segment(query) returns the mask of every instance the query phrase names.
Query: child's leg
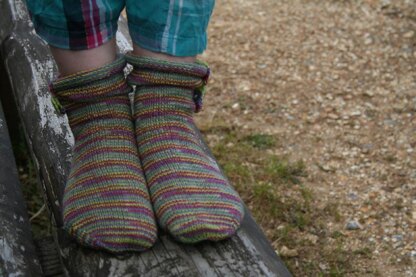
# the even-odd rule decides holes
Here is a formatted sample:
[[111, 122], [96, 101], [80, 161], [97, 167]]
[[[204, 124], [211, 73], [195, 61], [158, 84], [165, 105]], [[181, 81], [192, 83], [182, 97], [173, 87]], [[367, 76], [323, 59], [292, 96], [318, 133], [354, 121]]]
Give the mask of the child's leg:
[[[50, 45], [62, 76], [52, 83], [50, 89], [65, 109], [75, 140], [71, 167], [64, 193], [63, 208], [64, 228], [82, 245], [114, 252], [129, 250], [141, 251], [152, 246], [156, 239], [157, 229], [137, 150], [129, 98], [130, 86], [126, 83], [123, 70], [125, 66], [125, 57], [116, 56], [116, 49], [113, 37], [122, 1], [108, 1], [105, 7], [100, 5], [102, 1], [68, 1], [64, 0], [46, 1], [35, 0], [28, 2], [36, 30]], [[101, 10], [111, 6], [113, 10]]]
[[117, 49], [115, 39], [110, 40], [102, 45], [95, 48], [82, 50], [71, 50], [53, 47], [53, 46], [50, 47], [52, 54], [57, 65], [59, 70], [60, 76], [64, 76], [87, 70], [99, 68], [114, 61], [116, 59]]
[[194, 125], [193, 112], [201, 106], [201, 90], [205, 83], [209, 73], [207, 66], [195, 61], [195, 56], [205, 50], [206, 36], [205, 31], [212, 8], [213, 1], [157, 1], [152, 1], [150, 5], [142, 1], [138, 3], [140, 9], [133, 9], [138, 1], [127, 1], [127, 10], [130, 30], [135, 46], [133, 53], [127, 56], [127, 61], [135, 67], [127, 81], [137, 86], [135, 93], [134, 118], [136, 119], [136, 133], [139, 151], [153, 204], [159, 224], [181, 242], [192, 243], [204, 240], [220, 240], [231, 236], [239, 226], [243, 217], [243, 205], [238, 195], [222, 174], [216, 162], [205, 152]]

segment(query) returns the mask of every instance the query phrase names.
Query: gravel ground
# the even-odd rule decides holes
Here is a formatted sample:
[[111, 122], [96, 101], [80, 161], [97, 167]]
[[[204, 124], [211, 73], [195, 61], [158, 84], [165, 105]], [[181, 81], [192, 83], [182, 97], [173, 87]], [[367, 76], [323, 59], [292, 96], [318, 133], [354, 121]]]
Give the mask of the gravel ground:
[[[330, 274], [327, 260], [320, 254], [326, 249], [340, 247], [354, 257], [350, 270], [343, 273], [348, 276], [416, 276], [416, 19], [416, 2], [412, 0], [381, 1], [377, 0], [260, 0], [256, 1], [225, 0], [218, 1], [209, 29], [209, 48], [202, 57], [210, 63], [213, 70], [204, 110], [198, 117], [200, 124], [213, 124], [219, 120], [246, 133], [266, 133], [274, 136], [278, 143], [271, 151], [277, 155], [304, 161], [308, 175], [301, 182], [314, 193], [314, 204], [318, 210], [335, 205], [339, 220], [328, 220], [326, 216], [319, 230], [315, 227], [300, 231], [298, 236], [309, 236], [312, 243], [307, 245], [300, 244], [293, 249], [288, 249], [282, 241], [273, 244], [285, 259], [295, 276], [313, 276], [319, 272], [324, 275]], [[330, 235], [335, 233], [344, 238], [341, 246]], [[315, 260], [318, 269], [308, 269], [305, 265]]]

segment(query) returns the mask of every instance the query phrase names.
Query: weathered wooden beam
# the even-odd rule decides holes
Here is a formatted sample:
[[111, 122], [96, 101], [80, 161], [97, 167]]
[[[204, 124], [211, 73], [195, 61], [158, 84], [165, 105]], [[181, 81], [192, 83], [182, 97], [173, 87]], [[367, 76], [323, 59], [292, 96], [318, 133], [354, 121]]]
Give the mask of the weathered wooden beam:
[[42, 276], [42, 271], [39, 262], [32, 236], [25, 203], [22, 192], [21, 185], [19, 181], [14, 157], [5, 119], [0, 101], [0, 276]]
[[[34, 33], [21, 0], [0, 0], [0, 6], [6, 13], [5, 18], [11, 18], [13, 23], [10, 33], [0, 30], [0, 38], [4, 37], [2, 44], [2, 53], [18, 107], [32, 155], [39, 172], [48, 203], [56, 225], [56, 231], [64, 263], [70, 276], [290, 276], [289, 272], [251, 216], [247, 209], [243, 224], [235, 237], [218, 243], [207, 242], [193, 245], [186, 245], [175, 242], [168, 234], [161, 233], [155, 246], [149, 251], [115, 256], [104, 252], [83, 248], [69, 240], [61, 228], [62, 224], [61, 207], [62, 195], [71, 157], [73, 138], [65, 116], [59, 115], [53, 109], [47, 89], [47, 83], [55, 78], [56, 69], [47, 47]], [[117, 38], [121, 52], [131, 47], [128, 42], [126, 24], [122, 20]], [[11, 27], [0, 18], [0, 27]]]

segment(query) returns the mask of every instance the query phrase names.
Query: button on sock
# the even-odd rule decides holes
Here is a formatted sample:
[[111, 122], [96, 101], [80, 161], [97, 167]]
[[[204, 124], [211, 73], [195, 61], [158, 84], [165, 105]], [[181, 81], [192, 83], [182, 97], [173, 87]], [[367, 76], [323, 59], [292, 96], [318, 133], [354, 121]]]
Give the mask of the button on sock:
[[243, 205], [241, 199], [222, 174], [216, 161], [207, 155], [197, 133], [193, 118], [194, 111], [199, 109], [201, 97], [199, 88], [204, 85], [206, 75], [209, 71], [208, 67], [200, 63], [177, 63], [164, 61], [152, 58], [138, 57], [127, 54], [127, 61], [132, 64], [134, 68], [127, 79], [130, 84], [136, 85], [134, 105], [134, 115], [139, 153], [148, 185], [151, 198], [159, 225], [179, 241], [186, 243], [194, 243], [205, 240], [218, 241], [232, 236], [238, 228], [243, 218]]
[[157, 238], [157, 227], [143, 173], [138, 155], [130, 104], [128, 93], [132, 90], [125, 80], [123, 70], [126, 60], [120, 56], [116, 61], [97, 69], [78, 73], [61, 78], [51, 84], [51, 91], [65, 109], [68, 117], [69, 123], [75, 138], [72, 163], [64, 194], [63, 205], [64, 227], [72, 237], [82, 245], [111, 252], [134, 251], [142, 251], [152, 246]]

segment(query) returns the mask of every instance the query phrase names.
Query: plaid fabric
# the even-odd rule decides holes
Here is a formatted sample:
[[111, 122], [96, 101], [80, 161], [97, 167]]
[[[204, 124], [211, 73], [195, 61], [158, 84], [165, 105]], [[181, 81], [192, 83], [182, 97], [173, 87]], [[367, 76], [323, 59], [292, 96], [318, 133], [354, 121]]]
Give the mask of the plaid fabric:
[[117, 30], [117, 22], [122, 9], [126, 7], [128, 19], [130, 34], [134, 43], [148, 50], [165, 53], [177, 56], [191, 56], [199, 54], [205, 50], [207, 42], [206, 30], [213, 8], [215, 0], [155, 0], [149, 1], [125, 0], [26, 0], [29, 11], [37, 34], [52, 46], [65, 49], [78, 50], [95, 48], [105, 43], [113, 38]]

